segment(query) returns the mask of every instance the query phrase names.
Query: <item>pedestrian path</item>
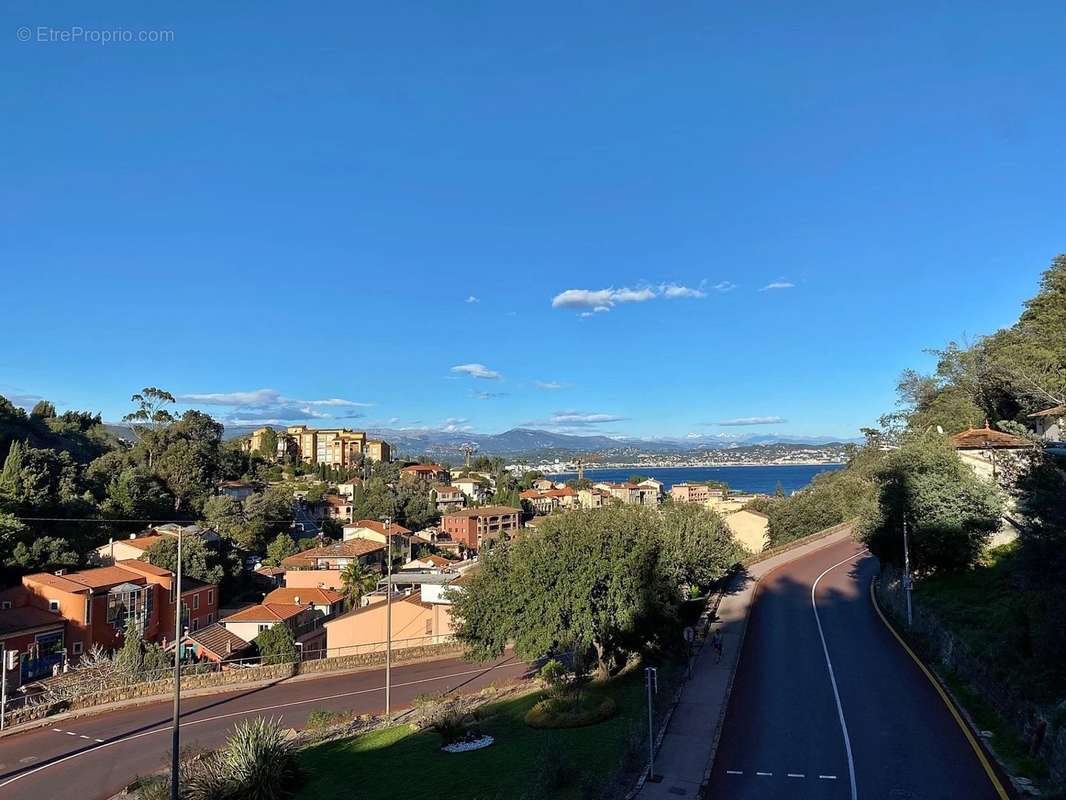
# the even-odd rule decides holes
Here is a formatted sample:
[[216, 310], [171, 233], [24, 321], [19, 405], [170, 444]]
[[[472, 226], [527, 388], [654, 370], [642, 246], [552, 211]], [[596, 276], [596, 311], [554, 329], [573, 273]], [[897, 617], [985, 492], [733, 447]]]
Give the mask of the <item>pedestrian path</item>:
[[707, 641], [716, 630], [721, 633], [723, 643], [721, 659], [717, 657], [713, 647], [703, 646], [694, 660], [691, 677], [685, 685], [666, 730], [656, 757], [655, 770], [661, 781], [646, 781], [636, 796], [641, 800], [696, 798], [710, 770], [740, 653], [748, 617], [758, 580], [772, 569], [822, 548], [849, 538], [853, 531], [848, 528], [753, 565], [733, 579], [722, 598]]

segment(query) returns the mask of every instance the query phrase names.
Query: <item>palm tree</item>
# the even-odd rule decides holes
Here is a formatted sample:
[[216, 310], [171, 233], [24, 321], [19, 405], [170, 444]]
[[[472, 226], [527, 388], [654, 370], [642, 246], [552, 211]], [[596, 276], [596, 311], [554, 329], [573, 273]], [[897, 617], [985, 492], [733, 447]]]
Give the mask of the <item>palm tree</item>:
[[363, 596], [368, 592], [373, 590], [379, 578], [379, 574], [358, 561], [352, 561], [345, 566], [341, 573], [342, 591], [350, 606], [358, 607]]

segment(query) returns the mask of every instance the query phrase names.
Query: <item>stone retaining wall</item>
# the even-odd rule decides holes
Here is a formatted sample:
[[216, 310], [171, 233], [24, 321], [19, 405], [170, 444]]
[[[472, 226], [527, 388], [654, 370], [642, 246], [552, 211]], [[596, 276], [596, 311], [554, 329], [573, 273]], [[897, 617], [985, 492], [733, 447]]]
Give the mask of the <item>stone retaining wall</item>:
[[[298, 675], [338, 672], [381, 664], [386, 660], [384, 651], [311, 660], [304, 662], [249, 667], [219, 672], [183, 675], [181, 681], [182, 692], [215, 688], [223, 690], [228, 687], [282, 680]], [[28, 706], [9, 712], [7, 719], [8, 725], [16, 725], [60, 713], [83, 710], [102, 705], [142, 698], [163, 697], [173, 694], [173, 679], [167, 679], [114, 687], [78, 697], [71, 701], [49, 705]], [[407, 662], [461, 653], [461, 647], [451, 642], [443, 644], [401, 648], [393, 651], [393, 663]]]
[[884, 566], [877, 584], [877, 600], [897, 624], [898, 628], [934, 670], [952, 672], [979, 694], [1024, 742], [1034, 742], [1042, 726], [1045, 730], [1038, 752], [1047, 764], [1052, 778], [1057, 783], [1066, 784], [1066, 700], [1055, 706], [1039, 705], [1023, 698], [995, 674], [991, 664], [977, 655], [930, 611], [921, 608], [919, 602], [912, 605], [913, 626], [905, 630], [898, 621], [905, 620], [905, 598], [901, 588], [900, 571], [894, 567]]

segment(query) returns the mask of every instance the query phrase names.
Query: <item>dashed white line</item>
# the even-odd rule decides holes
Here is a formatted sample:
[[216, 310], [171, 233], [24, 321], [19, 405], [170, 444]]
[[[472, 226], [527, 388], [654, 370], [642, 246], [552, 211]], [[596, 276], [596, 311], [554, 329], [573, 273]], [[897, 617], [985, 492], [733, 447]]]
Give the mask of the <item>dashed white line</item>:
[[819, 775], [818, 777], [821, 779], [830, 779], [834, 780], [837, 779], [837, 775]]
[[771, 772], [756, 772], [755, 774], [758, 776], [771, 776], [774, 774]]
[[792, 778], [805, 778], [805, 774], [791, 773], [787, 773], [787, 777]]
[[728, 774], [735, 775], [742, 775], [743, 773], [742, 771], [730, 770], [726, 770], [727, 775]]

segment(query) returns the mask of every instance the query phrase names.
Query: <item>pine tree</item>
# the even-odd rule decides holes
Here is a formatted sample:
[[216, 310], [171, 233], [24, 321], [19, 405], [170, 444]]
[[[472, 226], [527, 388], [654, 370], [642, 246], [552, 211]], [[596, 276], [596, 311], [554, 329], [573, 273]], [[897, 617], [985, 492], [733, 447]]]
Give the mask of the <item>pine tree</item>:
[[13, 496], [17, 493], [20, 472], [22, 467], [23, 453], [23, 445], [18, 439], [12, 442], [0, 473], [0, 492]]

